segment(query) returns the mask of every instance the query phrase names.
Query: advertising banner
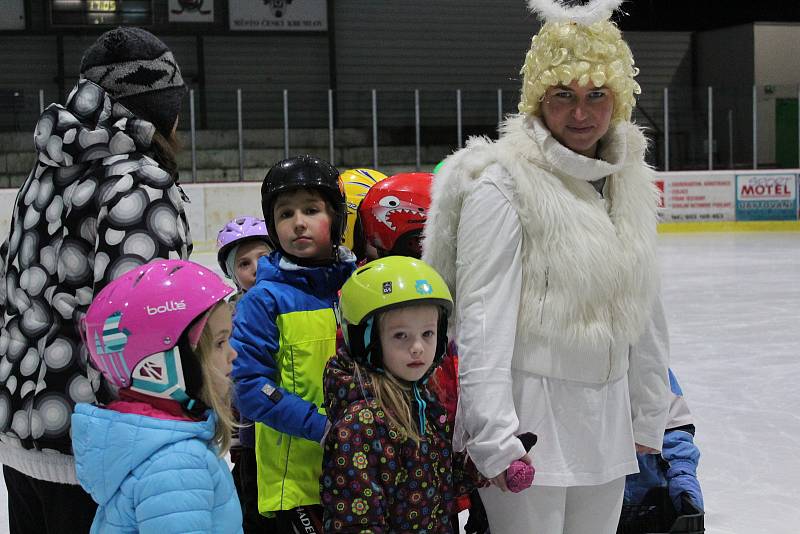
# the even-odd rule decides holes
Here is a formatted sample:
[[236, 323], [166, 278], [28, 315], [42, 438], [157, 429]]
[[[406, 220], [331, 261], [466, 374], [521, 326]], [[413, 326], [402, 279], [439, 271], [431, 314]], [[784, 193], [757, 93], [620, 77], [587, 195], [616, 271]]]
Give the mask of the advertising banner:
[[26, 26], [25, 19], [25, 12], [23, 0], [0, 0], [0, 12], [3, 12], [0, 16], [0, 30], [24, 30]]
[[741, 174], [736, 176], [736, 219], [740, 221], [785, 220], [796, 220], [798, 215], [798, 200], [797, 174], [791, 173], [776, 173], [774, 174]]
[[735, 203], [735, 186], [733, 174], [708, 174], [698, 173], [697, 175], [683, 174], [677, 176], [661, 175], [664, 181], [664, 206], [661, 221], [668, 222], [734, 221], [736, 216]]
[[665, 198], [664, 199], [665, 180], [662, 178], [656, 178], [654, 182], [658, 190], [658, 210], [659, 220], [664, 221], [666, 220]]
[[214, 23], [214, 0], [169, 0], [169, 22], [182, 23]]
[[231, 30], [252, 31], [327, 31], [327, 0], [229, 0], [229, 26]]

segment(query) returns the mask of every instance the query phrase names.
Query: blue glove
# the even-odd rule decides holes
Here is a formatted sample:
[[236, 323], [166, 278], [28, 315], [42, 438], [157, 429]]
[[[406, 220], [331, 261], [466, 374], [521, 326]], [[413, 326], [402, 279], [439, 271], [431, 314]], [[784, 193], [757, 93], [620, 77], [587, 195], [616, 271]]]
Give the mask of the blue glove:
[[662, 456], [668, 465], [666, 476], [669, 494], [676, 511], [683, 512], [683, 495], [685, 495], [694, 508], [703, 512], [704, 506], [702, 492], [696, 474], [700, 453], [693, 441], [693, 435], [689, 432], [682, 430], [674, 430], [666, 432]]

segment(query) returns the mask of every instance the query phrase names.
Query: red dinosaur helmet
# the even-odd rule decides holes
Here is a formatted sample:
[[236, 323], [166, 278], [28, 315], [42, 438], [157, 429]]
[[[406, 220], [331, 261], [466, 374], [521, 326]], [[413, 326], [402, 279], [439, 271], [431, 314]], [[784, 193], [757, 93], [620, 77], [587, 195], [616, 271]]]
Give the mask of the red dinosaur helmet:
[[373, 246], [387, 253], [420, 256], [419, 239], [427, 217], [431, 201], [430, 194], [433, 176], [431, 173], [402, 173], [391, 176], [372, 186], [359, 207], [359, 216], [367, 241]]

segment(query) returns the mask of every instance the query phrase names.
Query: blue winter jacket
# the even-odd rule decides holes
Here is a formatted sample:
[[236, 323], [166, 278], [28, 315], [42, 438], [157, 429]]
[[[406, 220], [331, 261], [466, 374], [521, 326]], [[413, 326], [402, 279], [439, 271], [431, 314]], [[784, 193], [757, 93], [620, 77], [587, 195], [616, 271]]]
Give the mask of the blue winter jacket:
[[628, 475], [625, 488], [624, 504], [639, 504], [652, 488], [667, 488], [671, 500], [678, 514], [686, 513], [683, 509], [682, 498], [684, 494], [698, 511], [704, 511], [704, 505], [702, 493], [696, 472], [701, 452], [694, 443], [694, 425], [677, 379], [670, 368], [669, 375], [672, 397], [669, 420], [665, 433], [661, 455], [643, 454], [638, 455], [640, 474]]
[[323, 371], [328, 360], [336, 353], [337, 323], [334, 311], [340, 288], [355, 268], [355, 258], [347, 249], [341, 248], [339, 260], [326, 266], [304, 267], [291, 262], [277, 251], [259, 259], [255, 284], [237, 304], [231, 343], [237, 354], [232, 373], [236, 386], [236, 400], [240, 413], [255, 424], [259, 503], [260, 513], [291, 509], [304, 505], [319, 504], [319, 480], [322, 462], [321, 440], [329, 422], [323, 408]]
[[211, 442], [215, 428], [215, 416], [209, 411], [207, 420], [199, 422], [164, 420], [137, 414], [123, 413], [82, 403], [77, 404], [72, 419], [73, 444], [78, 481], [99, 505], [90, 534], [121, 533], [151, 533], [155, 534], [200, 533], [226, 534], [243, 532], [241, 509], [229, 468], [224, 459], [217, 456], [217, 449]]

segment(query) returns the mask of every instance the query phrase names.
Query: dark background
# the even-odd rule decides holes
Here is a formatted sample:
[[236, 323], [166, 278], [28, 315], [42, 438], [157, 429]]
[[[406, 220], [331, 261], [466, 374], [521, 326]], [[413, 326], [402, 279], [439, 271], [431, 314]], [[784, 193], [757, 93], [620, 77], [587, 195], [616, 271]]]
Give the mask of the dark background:
[[628, 16], [615, 15], [615, 19], [622, 30], [643, 31], [700, 31], [756, 22], [800, 22], [800, 1], [796, 0], [773, 1], [733, 0], [726, 1], [712, 0], [630, 0], [623, 3], [621, 8]]

